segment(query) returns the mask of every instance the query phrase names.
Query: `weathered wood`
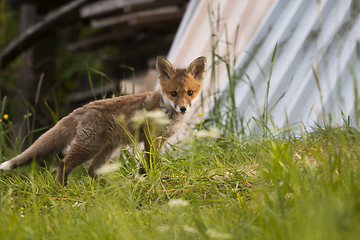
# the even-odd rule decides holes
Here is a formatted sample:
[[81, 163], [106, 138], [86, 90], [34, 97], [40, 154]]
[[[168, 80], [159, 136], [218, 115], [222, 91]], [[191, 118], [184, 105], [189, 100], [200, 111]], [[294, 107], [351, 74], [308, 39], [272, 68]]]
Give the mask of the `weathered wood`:
[[[114, 44], [118, 46], [124, 41], [132, 37], [135, 38], [140, 34], [144, 33], [143, 29], [146, 29], [146, 32], [156, 32], [162, 29], [166, 29], [166, 32], [175, 32], [177, 28], [178, 24], [182, 17], [183, 13], [183, 8], [179, 9], [178, 7], [164, 7], [166, 8], [155, 9], [150, 11], [152, 14], [143, 11], [139, 12], [135, 14], [125, 14], [124, 16], [132, 15], [134, 18], [130, 17], [127, 21], [137, 21], [135, 22], [127, 23], [121, 22], [113, 23], [116, 25], [110, 25], [111, 29], [106, 31], [105, 33], [100, 33], [97, 35], [82, 39], [76, 42], [69, 45], [68, 49], [72, 51], [78, 51], [83, 50], [90, 49], [101, 46], [105, 44]], [[134, 24], [130, 28], [128, 24]], [[152, 15], [156, 13], [159, 13], [156, 15]]]
[[67, 23], [79, 17], [79, 10], [82, 6], [91, 0], [75, 0], [56, 10], [47, 14], [45, 18], [41, 21], [29, 28], [6, 46], [0, 54], [0, 69], [4, 68], [20, 53], [28, 48], [36, 42], [40, 36], [48, 31], [54, 31], [58, 27], [65, 23]]
[[124, 13], [132, 12], [146, 9], [155, 8], [163, 6], [171, 6], [186, 2], [188, 0], [106, 0], [102, 1], [98, 1], [94, 3], [88, 5], [82, 8], [79, 15], [83, 18], [97, 18], [112, 15], [119, 12]]
[[119, 24], [126, 23], [129, 25], [135, 25], [141, 23], [145, 23], [149, 21], [154, 22], [176, 18], [181, 18], [183, 14], [182, 10], [176, 6], [168, 6], [164, 7], [154, 9], [145, 10], [133, 13], [125, 14], [119, 16], [103, 18], [98, 20], [91, 21], [91, 26], [94, 28], [101, 28]]

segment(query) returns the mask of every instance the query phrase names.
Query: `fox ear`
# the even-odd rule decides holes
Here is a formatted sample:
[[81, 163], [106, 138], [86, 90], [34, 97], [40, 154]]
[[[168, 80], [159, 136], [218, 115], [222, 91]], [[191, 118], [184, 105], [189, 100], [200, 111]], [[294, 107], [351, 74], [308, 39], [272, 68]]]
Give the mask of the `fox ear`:
[[191, 74], [195, 80], [201, 81], [204, 79], [206, 71], [206, 58], [204, 57], [197, 57], [187, 68], [187, 72]]
[[157, 73], [158, 71], [158, 76], [161, 81], [166, 81], [170, 79], [175, 73], [175, 69], [171, 63], [166, 59], [163, 57], [157, 57], [156, 65]]

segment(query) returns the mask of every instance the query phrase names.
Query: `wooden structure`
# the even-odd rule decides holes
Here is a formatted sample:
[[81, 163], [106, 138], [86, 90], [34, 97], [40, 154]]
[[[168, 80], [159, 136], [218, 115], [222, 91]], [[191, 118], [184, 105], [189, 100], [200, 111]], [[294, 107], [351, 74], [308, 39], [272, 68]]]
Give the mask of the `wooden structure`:
[[[113, 84], [103, 86], [99, 89], [91, 89], [85, 73], [78, 92], [73, 92], [65, 99], [71, 109], [94, 99], [94, 93], [101, 95], [107, 93], [111, 94], [115, 87], [119, 90], [121, 81], [128, 76], [132, 78], [132, 73], [118, 66], [125, 65], [135, 69], [137, 75], [147, 76], [146, 72], [156, 56], [167, 54], [180, 22], [188, 4], [189, 0], [104, 0], [97, 1], [89, 0], [53, 0], [49, 1], [33, 0], [23, 0], [13, 1], [9, 0], [12, 7], [20, 9], [20, 34], [0, 51], [0, 73], [6, 71], [9, 64], [22, 54], [24, 66], [17, 71], [18, 79], [16, 85], [16, 94], [20, 95], [25, 101], [36, 108], [32, 110], [37, 113], [37, 128], [53, 124], [48, 118], [50, 112], [43, 103], [43, 99], [50, 101], [48, 95], [52, 93], [52, 88], [56, 88], [54, 75], [55, 71], [57, 45], [60, 41], [65, 44], [70, 52], [90, 52], [108, 46], [116, 50], [98, 58], [106, 67], [106, 74], [110, 77]], [[28, 114], [28, 108], [24, 102], [23, 106], [18, 106], [13, 118], [16, 127], [23, 124], [24, 115]], [[86, 34], [79, 34], [79, 26], [84, 26], [87, 30]], [[23, 130], [22, 136], [25, 136], [28, 130]], [[8, 95], [5, 91], [2, 95]], [[142, 82], [141, 76], [138, 81]]]
[[[73, 51], [78, 51], [89, 50], [109, 44], [117, 45], [124, 53], [120, 56], [109, 56], [108, 61], [134, 60], [140, 57], [145, 59], [155, 55], [160, 52], [166, 53], [171, 43], [187, 4], [188, 0], [115, 0], [93, 1], [85, 0], [63, 1], [52, 1], [24, 0], [23, 2], [33, 5], [42, 13], [46, 12], [45, 16], [41, 20], [30, 26], [0, 52], [0, 68], [3, 69], [17, 56], [22, 52], [29, 48], [43, 36], [62, 29], [75, 23], [82, 22], [98, 30], [93, 35], [69, 44], [69, 49]], [[134, 45], [134, 48], [129, 47], [129, 43]]]

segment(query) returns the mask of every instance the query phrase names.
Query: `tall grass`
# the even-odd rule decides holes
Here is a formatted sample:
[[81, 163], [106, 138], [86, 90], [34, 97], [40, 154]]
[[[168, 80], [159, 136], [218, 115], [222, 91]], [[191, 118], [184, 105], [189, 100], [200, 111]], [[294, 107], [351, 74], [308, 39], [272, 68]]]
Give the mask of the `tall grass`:
[[[211, 32], [211, 68], [211, 82], [210, 80], [211, 87], [207, 95], [213, 97], [212, 102], [213, 106], [210, 111], [209, 120], [220, 128], [227, 127], [227, 132], [239, 135], [240, 132], [243, 132], [243, 127], [241, 127], [239, 121], [241, 118], [239, 114], [236, 110], [236, 94], [235, 90], [237, 81], [238, 79], [235, 67], [238, 52], [236, 46], [239, 30], [239, 26], [236, 27], [235, 39], [229, 39], [226, 24], [225, 27], [225, 41], [219, 38], [222, 21], [220, 19], [220, 5], [216, 10], [208, 9], [209, 20]], [[220, 64], [225, 64], [228, 81], [228, 85], [226, 93], [220, 93], [217, 78], [217, 69]], [[225, 55], [219, 55], [219, 44], [225, 44], [226, 50]], [[225, 111], [225, 117], [223, 116]]]
[[108, 184], [103, 186], [100, 181], [95, 181], [88, 177], [85, 169], [81, 167], [70, 177], [68, 188], [58, 188], [50, 169], [41, 169], [36, 164], [11, 172], [2, 172], [0, 180], [1, 225], [0, 234], [1, 239], [63, 239], [68, 238], [89, 239], [169, 239], [354, 239], [359, 235], [360, 212], [359, 165], [360, 135], [358, 130], [348, 126], [338, 128], [327, 128], [306, 132], [299, 138], [294, 136], [289, 140], [277, 138], [243, 142], [222, 137], [216, 139], [200, 138], [187, 143], [181, 148], [174, 146], [172, 150], [161, 155], [163, 169], [161, 173], [149, 178], [136, 180], [137, 167], [126, 150], [118, 160], [122, 165], [119, 169], [107, 176]]

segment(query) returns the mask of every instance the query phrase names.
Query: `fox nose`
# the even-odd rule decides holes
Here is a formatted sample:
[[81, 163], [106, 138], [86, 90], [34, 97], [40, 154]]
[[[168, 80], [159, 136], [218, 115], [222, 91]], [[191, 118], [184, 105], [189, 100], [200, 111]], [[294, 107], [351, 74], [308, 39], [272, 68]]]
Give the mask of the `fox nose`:
[[185, 113], [187, 109], [185, 108], [187, 107], [182, 106], [181, 108], [180, 106], [180, 111], [183, 113]]

